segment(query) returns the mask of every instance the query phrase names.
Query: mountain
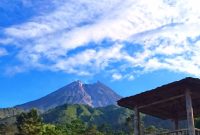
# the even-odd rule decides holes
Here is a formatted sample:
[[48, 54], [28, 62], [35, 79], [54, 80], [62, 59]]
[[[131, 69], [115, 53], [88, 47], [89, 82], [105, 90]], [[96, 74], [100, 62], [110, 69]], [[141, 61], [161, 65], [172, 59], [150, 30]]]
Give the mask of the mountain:
[[0, 111], [0, 120], [5, 118], [14, 116], [20, 114], [22, 111], [23, 113], [23, 110], [16, 108], [1, 108]]
[[45, 123], [60, 124], [70, 123], [72, 120], [79, 119], [83, 121], [85, 123], [91, 125], [93, 124], [99, 126], [104, 125], [108, 125], [116, 129], [121, 128], [125, 128], [126, 120], [126, 119], [132, 115], [133, 115], [133, 111], [130, 110], [125, 108], [119, 107], [114, 105], [110, 105], [105, 107], [101, 107], [93, 108], [87, 105], [73, 104], [74, 105], [64, 104], [66, 105], [59, 106], [46, 112], [42, 114], [42, 117]]
[[27, 110], [33, 108], [37, 108], [45, 111], [51, 108], [57, 107], [57, 106], [65, 104], [84, 104], [88, 105], [92, 107], [102, 107], [104, 106], [116, 104], [116, 101], [120, 99], [121, 97], [114, 92], [113, 90], [102, 83], [98, 81], [97, 83], [91, 84], [83, 84], [80, 80], [73, 82], [59, 89], [52, 93], [48, 94], [48, 95], [37, 100], [33, 101], [20, 105], [16, 106], [17, 108], [21, 108]]
[[130, 115], [134, 113], [131, 110], [115, 106], [116, 105], [110, 105], [105, 107], [101, 107], [93, 108], [87, 105], [83, 105], [77, 104], [72, 105], [64, 104], [66, 105], [59, 106], [53, 109], [51, 109], [43, 114], [42, 115], [44, 122], [49, 123], [61, 123], [59, 124], [67, 123], [71, 122], [71, 121], [76, 119], [80, 119], [86, 123], [89, 124], [101, 125], [104, 124], [112, 125], [114, 127], [120, 127], [120, 125], [124, 124], [126, 120], [126, 118], [130, 116]]
[[[111, 128], [116, 129], [120, 129], [120, 130], [132, 127], [133, 129], [133, 115], [134, 115], [133, 111], [126, 108], [121, 107], [113, 105], [102, 107], [93, 108], [89, 106], [85, 105], [73, 104], [75, 105], [64, 104], [66, 105], [59, 106], [53, 109], [51, 109], [41, 115], [45, 123], [60, 124], [70, 123], [71, 121], [76, 119], [80, 119], [85, 123], [91, 125], [93, 124], [98, 126], [107, 125], [111, 126]], [[149, 127], [149, 126], [153, 125], [159, 128], [164, 128], [168, 129], [173, 127], [173, 126], [169, 120], [163, 120], [147, 115], [143, 114], [141, 118], [143, 122], [145, 127]], [[130, 122], [128, 126], [127, 119], [128, 118], [131, 117], [131, 121]]]

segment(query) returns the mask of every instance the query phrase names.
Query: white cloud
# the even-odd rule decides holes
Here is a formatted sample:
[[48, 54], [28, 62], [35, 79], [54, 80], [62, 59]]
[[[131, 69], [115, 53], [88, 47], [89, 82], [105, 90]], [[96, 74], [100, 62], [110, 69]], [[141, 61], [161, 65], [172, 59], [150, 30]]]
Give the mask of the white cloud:
[[84, 51], [71, 57], [65, 58], [60, 60], [56, 62], [56, 64], [51, 67], [54, 69], [61, 70], [66, 72], [69, 73], [76, 73], [80, 75], [81, 71], [85, 71], [84, 74], [85, 75], [90, 75], [96, 73], [98, 73], [99, 70], [103, 70], [107, 67], [108, 67], [111, 62], [115, 62], [119, 61], [124, 58], [123, 57], [121, 54], [121, 51], [122, 45], [114, 45], [108, 48], [102, 48], [98, 50], [90, 49]]
[[114, 73], [112, 76], [113, 80], [118, 80], [122, 79], [122, 75], [118, 73]]
[[[200, 66], [199, 62], [200, 56], [200, 45], [198, 41], [200, 40], [200, 21], [199, 4], [197, 0], [179, 0], [175, 1], [161, 0], [128, 0], [124, 1], [120, 0], [113, 0], [91, 1], [87, 0], [67, 1], [63, 0], [62, 2], [56, 2], [56, 9], [49, 13], [36, 16], [24, 23], [8, 27], [3, 30], [5, 39], [3, 38], [0, 39], [0, 44], [15, 44], [20, 49], [16, 57], [26, 65], [25, 67], [56, 71], [63, 71], [67, 73], [82, 75], [92, 75], [104, 70], [111, 74], [111, 70], [115, 69], [114, 74], [112, 71], [112, 79], [117, 80], [124, 78], [131, 80], [139, 73], [144, 73], [161, 69], [166, 69], [177, 72], [182, 72], [197, 76], [200, 76]], [[106, 44], [101, 43], [107, 38], [110, 42]], [[139, 50], [135, 49], [128, 49], [138, 45]], [[131, 76], [126, 76], [129, 71]]]
[[135, 77], [133, 75], [129, 75], [131, 76], [128, 76], [128, 80], [131, 80], [129, 81], [134, 80]]
[[0, 39], [0, 45], [5, 45], [13, 42], [13, 39], [11, 38], [7, 38], [5, 39]]

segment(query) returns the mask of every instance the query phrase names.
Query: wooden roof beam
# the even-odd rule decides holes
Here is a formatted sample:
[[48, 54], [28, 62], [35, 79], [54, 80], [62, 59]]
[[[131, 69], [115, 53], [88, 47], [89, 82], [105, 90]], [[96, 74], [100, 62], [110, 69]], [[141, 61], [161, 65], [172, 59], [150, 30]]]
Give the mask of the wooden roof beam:
[[185, 96], [186, 95], [182, 94], [180, 95], [166, 99], [154, 102], [146, 105], [140, 106], [137, 108], [140, 109], [148, 107], [159, 104], [170, 101], [180, 98]]

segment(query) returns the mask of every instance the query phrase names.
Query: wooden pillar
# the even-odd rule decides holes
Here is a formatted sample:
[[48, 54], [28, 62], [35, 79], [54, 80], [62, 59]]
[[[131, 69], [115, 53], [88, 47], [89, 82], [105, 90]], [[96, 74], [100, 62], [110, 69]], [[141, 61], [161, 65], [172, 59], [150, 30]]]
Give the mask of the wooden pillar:
[[192, 103], [191, 94], [189, 90], [186, 90], [185, 94], [186, 100], [186, 106], [187, 116], [188, 130], [189, 135], [195, 135], [195, 128], [194, 123], [193, 110]]
[[177, 130], [179, 129], [179, 123], [178, 119], [174, 119], [174, 129]]
[[134, 116], [134, 135], [140, 135], [140, 119], [139, 112], [137, 107], [135, 107], [134, 110], [135, 115]]
[[138, 123], [139, 135], [142, 135], [141, 131], [142, 131], [141, 125], [140, 112], [138, 110]]

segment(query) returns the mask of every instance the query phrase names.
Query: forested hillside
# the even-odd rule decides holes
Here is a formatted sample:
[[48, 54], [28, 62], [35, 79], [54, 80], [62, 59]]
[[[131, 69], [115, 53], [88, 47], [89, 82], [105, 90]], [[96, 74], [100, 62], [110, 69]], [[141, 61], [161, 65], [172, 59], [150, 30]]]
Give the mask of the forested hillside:
[[61, 106], [54, 109], [50, 110], [42, 115], [43, 118], [45, 122], [50, 123], [67, 123], [73, 120], [78, 119], [79, 119], [90, 125], [94, 124], [99, 126], [104, 124], [109, 125], [114, 128], [124, 128], [126, 123], [126, 119], [132, 115], [134, 113], [133, 112], [127, 109], [115, 106], [114, 105], [105, 107], [96, 108], [92, 108], [86, 105], [66, 105], [68, 104]]
[[[83, 105], [75, 104], [71, 105], [65, 104], [66, 105], [59, 106], [53, 109], [51, 109], [44, 113], [43, 114], [37, 113], [38, 116], [36, 117], [36, 113], [24, 113], [20, 114], [15, 112], [16, 116], [10, 117], [10, 116], [0, 120], [0, 131], [18, 132], [19, 128], [17, 123], [19, 123], [19, 116], [21, 117], [30, 124], [30, 121], [32, 121], [31, 116], [35, 119], [39, 117], [41, 118], [40, 123], [43, 128], [51, 128], [47, 130], [57, 130], [63, 133], [59, 135], [75, 135], [74, 132], [79, 132], [76, 130], [83, 128], [85, 131], [79, 131], [84, 135], [86, 131], [89, 132], [88, 130], [93, 130], [90, 132], [102, 133], [98, 135], [114, 134], [118, 135], [119, 134], [123, 135], [128, 134], [126, 135], [133, 133], [133, 111], [128, 109], [112, 105], [104, 107], [93, 108], [87, 105]], [[167, 129], [172, 127], [171, 121], [164, 121], [154, 117], [142, 114], [141, 117], [143, 130], [153, 132], [161, 128]], [[46, 135], [52, 135], [50, 134], [43, 134]], [[4, 114], [4, 116], [7, 115], [8, 114]]]
[[21, 113], [23, 111], [21, 109], [13, 108], [2, 108], [4, 109], [0, 109], [0, 119], [7, 118], [5, 117], [10, 117]]

